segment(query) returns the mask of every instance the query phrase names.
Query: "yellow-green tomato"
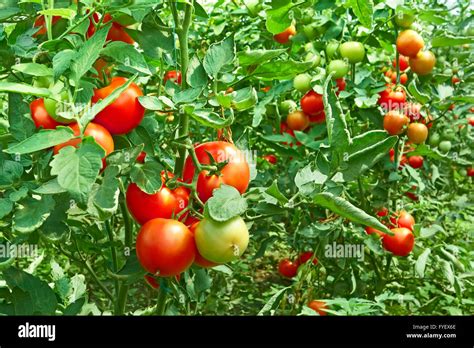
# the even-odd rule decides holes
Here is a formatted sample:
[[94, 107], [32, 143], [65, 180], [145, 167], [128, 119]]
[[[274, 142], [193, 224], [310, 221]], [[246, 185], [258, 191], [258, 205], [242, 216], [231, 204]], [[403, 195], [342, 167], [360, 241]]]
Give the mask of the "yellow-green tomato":
[[349, 64], [342, 60], [333, 60], [328, 64], [327, 69], [327, 74], [332, 74], [330, 73], [334, 72], [333, 79], [336, 79], [344, 77], [348, 72], [349, 70]]
[[293, 85], [295, 89], [303, 93], [304, 93], [311, 89], [311, 76], [305, 73], [295, 76], [295, 77], [293, 81]]
[[403, 28], [410, 28], [413, 23], [415, 19], [415, 16], [412, 14], [402, 12], [398, 12], [395, 17], [395, 21], [397, 25]]
[[196, 228], [195, 233], [195, 239], [197, 248], [202, 257], [210, 261], [218, 263], [226, 263], [238, 259], [245, 251], [249, 242], [249, 233], [244, 220], [238, 216], [224, 222], [217, 222], [207, 218], [203, 219]]
[[317, 52], [308, 52], [305, 58], [305, 61], [310, 62], [311, 62], [314, 64], [311, 66], [315, 67], [319, 66], [321, 62], [321, 57], [319, 53]]
[[339, 50], [342, 57], [347, 59], [351, 64], [361, 62], [364, 58], [365, 54], [365, 50], [363, 44], [360, 42], [353, 41], [349, 41], [344, 43], [340, 45]]
[[339, 42], [335, 41], [330, 41], [327, 45], [325, 50], [326, 52], [327, 57], [331, 59], [332, 58], [334, 58], [338, 50], [339, 46]]

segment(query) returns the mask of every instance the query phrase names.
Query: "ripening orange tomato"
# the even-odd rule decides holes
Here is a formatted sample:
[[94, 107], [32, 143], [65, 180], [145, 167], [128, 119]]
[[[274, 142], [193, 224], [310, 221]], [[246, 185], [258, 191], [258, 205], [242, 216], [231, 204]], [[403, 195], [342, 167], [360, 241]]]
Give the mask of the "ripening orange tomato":
[[409, 141], [415, 144], [420, 144], [426, 141], [426, 140], [428, 136], [428, 129], [424, 124], [420, 123], [411, 123], [408, 127], [407, 133]]
[[309, 126], [310, 122], [309, 118], [304, 112], [300, 111], [294, 111], [287, 116], [287, 118], [286, 122], [289, 128], [293, 130], [303, 131], [305, 129]]
[[289, 42], [290, 38], [296, 34], [296, 29], [294, 25], [292, 25], [289, 27], [284, 31], [278, 34], [274, 35], [274, 38], [278, 43], [285, 44]]
[[398, 135], [402, 133], [404, 129], [404, 126], [408, 124], [408, 118], [404, 115], [396, 110], [392, 110], [387, 113], [384, 117], [383, 124], [385, 130], [391, 135]]
[[426, 75], [430, 73], [433, 69], [435, 65], [436, 61], [434, 54], [430, 51], [421, 51], [415, 57], [411, 57], [409, 60], [410, 67], [413, 72], [419, 75]]
[[420, 34], [413, 30], [409, 29], [401, 32], [398, 37], [396, 43], [397, 49], [399, 53], [405, 56], [412, 57], [416, 57], [417, 55], [424, 46], [424, 41]]

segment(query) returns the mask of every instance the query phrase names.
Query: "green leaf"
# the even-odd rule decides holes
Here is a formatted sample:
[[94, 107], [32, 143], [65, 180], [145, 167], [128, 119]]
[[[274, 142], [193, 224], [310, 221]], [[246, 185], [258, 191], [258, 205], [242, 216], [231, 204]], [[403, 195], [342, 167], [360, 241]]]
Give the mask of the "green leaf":
[[135, 183], [141, 190], [149, 194], [153, 194], [157, 192], [162, 186], [162, 182], [160, 173], [164, 168], [156, 162], [146, 162], [142, 165], [137, 165], [133, 167], [130, 175], [131, 181]]
[[22, 94], [31, 95], [38, 97], [49, 97], [50, 93], [49, 89], [43, 88], [34, 87], [30, 85], [20, 83], [16, 83], [4, 81], [0, 81], [0, 92], [9, 92]]
[[240, 111], [248, 109], [254, 106], [258, 99], [256, 90], [252, 87], [245, 87], [247, 88], [240, 89], [236, 91], [232, 94], [233, 98], [231, 104], [236, 110]]
[[296, 173], [294, 181], [296, 186], [303, 195], [307, 195], [314, 191], [317, 185], [321, 185], [327, 180], [327, 176], [322, 173], [318, 170], [313, 171], [309, 163], [307, 166], [300, 170]]
[[287, 291], [292, 288], [290, 287], [285, 287], [275, 293], [257, 314], [258, 316], [262, 316], [267, 313], [277, 309], [286, 291]]
[[271, 186], [267, 188], [264, 192], [277, 200], [280, 205], [285, 205], [287, 202], [288, 204], [288, 199], [282, 194], [278, 187], [277, 180], [274, 180]]
[[281, 49], [269, 50], [260, 49], [256, 50], [249, 50], [236, 53], [239, 61], [239, 65], [244, 66], [255, 65], [259, 65], [264, 63], [277, 57], [287, 51], [285, 49]]
[[196, 88], [200, 88], [206, 85], [208, 81], [208, 78], [205, 70], [197, 55], [194, 55], [190, 60], [186, 77], [187, 82], [191, 87]]
[[290, 9], [294, 6], [291, 0], [282, 0], [278, 1], [272, 1], [272, 8], [267, 10], [266, 13], [267, 17], [266, 22], [266, 27], [269, 32], [273, 34], [278, 34], [282, 32], [291, 25], [291, 21], [289, 13]]
[[34, 193], [41, 194], [57, 194], [66, 192], [66, 190], [60, 186], [56, 178], [53, 179], [43, 184], [37, 188], [33, 190]]
[[312, 67], [313, 63], [311, 62], [297, 62], [290, 59], [288, 60], [276, 61], [268, 62], [257, 67], [251, 75], [264, 80], [275, 80], [273, 79], [284, 80], [293, 79], [295, 76], [308, 70]]
[[11, 69], [28, 75], [35, 76], [52, 76], [52, 70], [44, 65], [36, 63], [24, 63], [22, 64], [18, 64], [11, 67]]
[[411, 79], [413, 80], [409, 83], [408, 88], [409, 91], [415, 98], [419, 103], [424, 104], [428, 103], [431, 99], [429, 95], [426, 94], [419, 91], [416, 84], [416, 80], [415, 79]]
[[48, 216], [54, 207], [54, 200], [49, 196], [42, 196], [40, 200], [29, 197], [19, 203], [23, 207], [16, 209], [13, 218], [13, 229], [21, 233], [28, 233], [32, 232], [41, 226]]
[[323, 193], [316, 194], [313, 200], [314, 203], [330, 210], [340, 216], [362, 225], [372, 227], [383, 232], [391, 233], [389, 229], [375, 218], [369, 215], [362, 210], [356, 207], [349, 202], [328, 192], [321, 192]]
[[63, 18], [70, 19], [68, 20], [73, 19], [76, 15], [76, 11], [72, 9], [66, 8], [57, 8], [53, 9], [48, 9], [40, 11], [38, 11], [38, 14], [42, 15], [51, 16], [59, 16]]
[[211, 127], [217, 129], [219, 129], [230, 126], [234, 120], [233, 116], [226, 118], [221, 118], [218, 114], [214, 112], [210, 109], [205, 109], [195, 110], [193, 105], [184, 105], [184, 112], [203, 125], [207, 127]]
[[2, 219], [12, 211], [13, 207], [13, 202], [6, 198], [0, 198], [0, 219]]
[[0, 155], [0, 188], [9, 186], [17, 182], [21, 177], [23, 173], [23, 167], [21, 163], [15, 161], [5, 160]]
[[152, 58], [161, 59], [161, 55], [160, 48], [171, 53], [175, 48], [174, 37], [172, 33], [163, 32], [155, 27], [149, 23], [143, 23], [141, 31], [136, 31], [137, 41], [144, 52], [144, 54]]
[[377, 132], [381, 132], [385, 133], [384, 131], [369, 131], [370, 135], [377, 134], [374, 138], [374, 142], [366, 144], [366, 147], [357, 151], [358, 152], [351, 153], [351, 145], [349, 148], [349, 156], [347, 157], [347, 161], [343, 161], [340, 166], [343, 177], [345, 181], [350, 181], [355, 180], [361, 176], [366, 171], [374, 166], [379, 161], [386, 156], [390, 149], [393, 148], [397, 141], [398, 137], [394, 136], [388, 137], [379, 142]]
[[454, 278], [455, 278], [453, 269], [451, 265], [452, 264], [445, 260], [439, 260], [439, 261], [442, 267], [442, 271], [444, 275], [448, 281], [451, 285], [454, 285]]
[[190, 103], [194, 101], [198, 98], [204, 88], [200, 87], [198, 88], [192, 88], [180, 91], [174, 94], [173, 98], [173, 102], [177, 104], [184, 103]]
[[89, 71], [97, 59], [99, 58], [101, 49], [105, 44], [107, 35], [111, 26], [111, 22], [99, 30], [90, 38], [83, 44], [77, 53], [73, 62], [72, 63], [71, 70], [76, 84], [79, 84], [79, 80]]
[[30, 136], [35, 132], [36, 128], [34, 123], [30, 115], [30, 109], [28, 105], [24, 100], [23, 95], [14, 93], [8, 93], [8, 115], [9, 131], [15, 140], [20, 141], [24, 140]]
[[212, 283], [212, 279], [204, 269], [198, 269], [193, 273], [195, 273], [194, 282], [194, 289], [197, 294], [201, 293], [211, 288]]
[[128, 69], [125, 70], [135, 73], [141, 73], [145, 75], [151, 75], [151, 72], [142, 54], [139, 53], [134, 46], [120, 41], [115, 41], [110, 43], [100, 51], [100, 55], [106, 56], [121, 64]]
[[234, 187], [222, 184], [218, 189], [213, 190], [213, 195], [207, 202], [205, 208], [205, 215], [210, 217], [211, 219], [219, 222], [223, 222], [232, 219], [232, 218], [243, 214], [247, 208], [247, 202]]
[[415, 269], [420, 278], [424, 278], [424, 273], [427, 261], [429, 256], [431, 252], [431, 249], [428, 248], [423, 251], [423, 252], [418, 258], [415, 265]]
[[56, 81], [67, 69], [69, 69], [73, 60], [76, 55], [76, 52], [70, 49], [66, 49], [59, 52], [55, 55], [54, 56], [52, 61], [53, 67], [53, 76]]
[[41, 226], [39, 229], [43, 237], [50, 241], [58, 241], [67, 236], [70, 231], [70, 228], [67, 222], [67, 211], [69, 210], [71, 203], [69, 199], [69, 195], [65, 194], [55, 195], [54, 198], [55, 206], [51, 213]]
[[21, 302], [17, 302], [13, 301], [15, 306], [15, 314], [20, 315], [36, 315], [40, 314], [47, 315], [54, 315], [57, 305], [56, 295], [46, 282], [34, 276], [14, 267], [11, 267], [3, 271], [3, 274], [6, 282], [10, 289], [15, 292], [14, 299], [17, 299], [21, 298]]
[[4, 152], [11, 154], [25, 154], [30, 153], [49, 148], [67, 141], [74, 138], [74, 134], [72, 130], [68, 127], [62, 127], [53, 130], [49, 129], [41, 130], [30, 137], [4, 150]]
[[80, 199], [81, 201], [87, 197], [91, 189], [92, 185], [96, 179], [102, 166], [102, 159], [105, 154], [105, 150], [90, 137], [85, 137], [82, 141], [78, 149], [71, 146], [67, 146], [61, 149], [58, 154], [54, 156], [54, 158], [50, 164], [52, 175], [57, 175], [59, 185], [65, 189], [75, 197]]
[[372, 0], [348, 0], [345, 5], [346, 8], [350, 8], [354, 13], [357, 17], [360, 23], [365, 27], [369, 29], [372, 29], [373, 15], [374, 9]]
[[467, 37], [456, 37], [449, 34], [436, 34], [431, 41], [431, 46], [433, 47], [437, 47], [456, 46], [466, 44], [473, 44], [474, 42], [474, 38], [473, 36]]
[[214, 44], [210, 46], [205, 56], [203, 65], [206, 72], [216, 80], [218, 74], [224, 66], [231, 64], [234, 60], [235, 56], [235, 50], [234, 39], [231, 35], [222, 41]]
[[145, 109], [155, 111], [163, 110], [166, 108], [165, 104], [161, 101], [159, 97], [153, 96], [139, 96], [138, 99], [140, 103]]
[[117, 211], [119, 200], [120, 189], [119, 188], [119, 179], [116, 177], [119, 173], [119, 168], [116, 166], [108, 166], [104, 173], [104, 177], [101, 184], [98, 189], [92, 197], [93, 204], [101, 214], [100, 215], [101, 220], [104, 220], [108, 218]]

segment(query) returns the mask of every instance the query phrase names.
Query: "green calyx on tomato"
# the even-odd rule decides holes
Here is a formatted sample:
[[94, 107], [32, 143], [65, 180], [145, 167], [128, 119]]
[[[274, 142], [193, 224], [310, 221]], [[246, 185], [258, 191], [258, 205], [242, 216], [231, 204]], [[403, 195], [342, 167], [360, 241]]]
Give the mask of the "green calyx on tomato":
[[226, 263], [238, 259], [245, 251], [249, 242], [249, 233], [244, 220], [238, 216], [224, 222], [217, 222], [207, 218], [203, 219], [196, 227], [195, 234], [196, 245], [199, 252], [205, 259], [217, 263]]

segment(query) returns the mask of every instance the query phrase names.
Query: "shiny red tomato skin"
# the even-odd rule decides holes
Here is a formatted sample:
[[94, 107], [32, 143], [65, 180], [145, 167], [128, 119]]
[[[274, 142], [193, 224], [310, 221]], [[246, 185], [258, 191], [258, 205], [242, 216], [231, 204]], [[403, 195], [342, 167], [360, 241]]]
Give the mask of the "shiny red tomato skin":
[[297, 274], [299, 264], [288, 259], [284, 259], [279, 262], [278, 266], [278, 270], [280, 274], [281, 275], [288, 278], [292, 278], [296, 276]]
[[[310, 251], [308, 251], [300, 254], [297, 261], [299, 265], [303, 264], [307, 262], [313, 258], [314, 253]], [[316, 257], [314, 257], [313, 262], [312, 260], [313, 265], [317, 265], [318, 263], [318, 261]]]
[[415, 169], [421, 168], [423, 165], [423, 160], [424, 160], [422, 156], [410, 156], [412, 157], [408, 157], [408, 162], [411, 167]]
[[323, 111], [324, 111], [323, 96], [317, 93], [313, 90], [311, 90], [305, 94], [300, 101], [301, 107], [304, 113], [310, 116], [313, 116], [318, 114]]
[[[232, 144], [221, 141], [215, 141], [200, 144], [195, 147], [195, 150], [198, 161], [202, 164], [210, 165], [210, 160], [208, 153], [213, 157], [215, 161], [219, 163], [227, 161], [229, 162], [222, 168], [220, 176], [216, 175], [208, 175], [208, 171], [204, 170], [199, 174], [197, 184], [198, 197], [205, 203], [212, 195], [213, 190], [217, 188], [222, 184], [232, 186], [237, 189], [240, 193], [244, 193], [248, 187], [250, 179], [250, 171], [249, 166], [242, 152]], [[186, 159], [183, 174], [183, 181], [191, 183], [193, 179], [195, 168], [190, 156]]]
[[[128, 186], [126, 194], [126, 201], [128, 209], [135, 220], [142, 225], [148, 221], [157, 218], [162, 218], [169, 219], [178, 214], [188, 206], [189, 198], [189, 192], [187, 188], [181, 187], [171, 190], [164, 185], [164, 173], [162, 173], [162, 178], [163, 186], [159, 191], [153, 194], [148, 194], [144, 192], [134, 183], [132, 183]], [[181, 220], [186, 219], [186, 214], [181, 216]]]
[[388, 209], [386, 207], [382, 207], [377, 213], [377, 216], [382, 217], [384, 217], [388, 215]]
[[336, 79], [336, 84], [338, 88], [338, 92], [343, 91], [344, 91], [346, 87], [346, 83], [344, 78], [338, 78], [340, 79]]
[[[206, 259], [200, 255], [200, 254], [197, 248], [196, 250], [196, 254], [194, 262], [197, 265], [203, 268], [210, 268], [219, 265], [218, 263], [213, 262]], [[193, 223], [189, 228], [193, 235], [194, 237], [196, 228], [200, 221], [198, 219], [197, 222]]]
[[275, 155], [271, 154], [267, 155], [264, 155], [263, 158], [265, 160], [271, 164], [273, 164], [273, 165], [277, 163], [277, 157]]
[[326, 116], [324, 111], [321, 111], [321, 112], [315, 115], [309, 116], [309, 119], [311, 123], [320, 124], [324, 123], [326, 120]]
[[42, 99], [37, 99], [31, 102], [30, 105], [31, 116], [35, 124], [36, 128], [53, 129], [62, 124], [53, 119], [48, 113], [45, 107], [44, 103], [44, 99], [40, 98]]
[[144, 269], [155, 275], [165, 277], [174, 276], [178, 275], [190, 267], [194, 261], [196, 253], [196, 247], [193, 234], [184, 224], [176, 220], [157, 218], [149, 221], [141, 227], [136, 240], [136, 251], [138, 259]]
[[[114, 144], [113, 139], [110, 133], [105, 128], [100, 125], [90, 122], [87, 126], [84, 132], [83, 136], [89, 136], [93, 137], [97, 144], [101, 146], [105, 151], [105, 157], [109, 154], [114, 151]], [[56, 154], [64, 147], [68, 146], [72, 146], [77, 147], [82, 140], [83, 139], [77, 138], [76, 139], [72, 139], [64, 143], [55, 146], [53, 149], [54, 154]], [[74, 131], [74, 136], [79, 136], [80, 132], [79, 125], [76, 123], [67, 126]]]
[[414, 246], [415, 241], [414, 236], [411, 230], [407, 228], [395, 228], [390, 230], [395, 234], [392, 236], [387, 235], [389, 234], [384, 234], [382, 238], [382, 243], [384, 248], [392, 253], [397, 256], [407, 256], [412, 250]]
[[163, 84], [167, 84], [166, 83], [169, 79], [170, 81], [179, 85], [181, 85], [182, 79], [182, 77], [181, 72], [174, 70], [173, 70], [166, 72], [166, 73], [163, 79]]
[[467, 168], [467, 176], [471, 177], [474, 176], [474, 168], [470, 167], [471, 168]]
[[[143, 96], [141, 89], [133, 82], [117, 99], [103, 110], [95, 117], [94, 122], [102, 125], [112, 134], [126, 134], [138, 126], [141, 122], [144, 116], [145, 110], [139, 102], [138, 97]], [[91, 102], [95, 103], [102, 99], [104, 99], [116, 89], [126, 83], [127, 79], [122, 77], [114, 77], [111, 81], [110, 85], [103, 88], [94, 90], [94, 95]]]
[[387, 85], [387, 88], [383, 91], [379, 93], [379, 98], [378, 102], [385, 110], [401, 109], [404, 105], [406, 101], [406, 92], [401, 88], [397, 88], [393, 85]]
[[[108, 33], [107, 38], [108, 41], [121, 41], [129, 44], [133, 44], [135, 42], [128, 34], [123, 26], [116, 22], [113, 22], [111, 27]], [[112, 18], [109, 14], [105, 14], [103, 23], [111, 22]]]
[[[400, 71], [405, 71], [409, 66], [409, 62], [408, 57], [405, 56], [400, 54], [399, 57], [399, 67]], [[393, 59], [392, 64], [393, 67], [396, 68], [396, 59]]]
[[402, 212], [397, 213], [393, 216], [390, 217], [391, 224], [396, 227], [402, 228], [406, 228], [412, 231], [415, 223], [415, 219], [412, 215], [405, 211], [400, 211]]

